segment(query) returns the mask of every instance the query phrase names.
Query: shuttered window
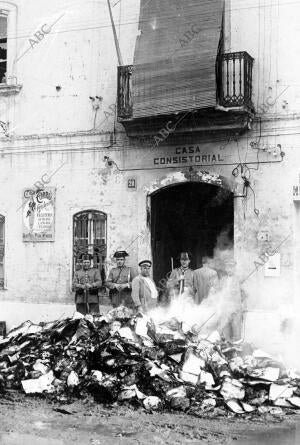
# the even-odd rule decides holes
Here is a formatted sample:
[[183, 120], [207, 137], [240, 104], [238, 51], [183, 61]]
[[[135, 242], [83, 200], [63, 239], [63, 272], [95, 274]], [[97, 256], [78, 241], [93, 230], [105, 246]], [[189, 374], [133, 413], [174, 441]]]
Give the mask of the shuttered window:
[[133, 117], [135, 118], [174, 113], [191, 109], [214, 107], [216, 103], [216, 60], [220, 43], [224, 5], [224, 0], [169, 0], [157, 1], [141, 0], [140, 25], [141, 35], [137, 38], [134, 59], [132, 80], [133, 84]]
[[0, 289], [3, 289], [4, 287], [4, 264], [5, 246], [5, 220], [4, 216], [0, 215]]

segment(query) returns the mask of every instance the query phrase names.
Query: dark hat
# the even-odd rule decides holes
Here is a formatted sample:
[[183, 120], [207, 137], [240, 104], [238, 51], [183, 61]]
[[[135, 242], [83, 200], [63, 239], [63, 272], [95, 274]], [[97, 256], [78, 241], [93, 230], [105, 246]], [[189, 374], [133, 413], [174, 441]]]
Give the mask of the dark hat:
[[124, 250], [118, 250], [120, 251], [116, 251], [113, 256], [115, 258], [124, 258], [128, 256], [129, 256], [127, 252]]
[[142, 265], [146, 265], [151, 266], [152, 264], [153, 263], [149, 260], [143, 260], [139, 262], [139, 266], [141, 267]]
[[82, 254], [80, 259], [83, 260], [81, 261], [87, 260], [91, 261], [93, 259], [93, 255], [89, 254]]
[[180, 255], [179, 259], [182, 260], [191, 260], [191, 254], [188, 252], [181, 252]]

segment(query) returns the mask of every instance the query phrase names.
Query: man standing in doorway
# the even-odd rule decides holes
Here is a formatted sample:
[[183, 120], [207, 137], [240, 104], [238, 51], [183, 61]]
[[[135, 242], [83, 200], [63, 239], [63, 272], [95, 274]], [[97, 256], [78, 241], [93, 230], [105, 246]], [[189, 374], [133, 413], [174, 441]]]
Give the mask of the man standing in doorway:
[[195, 292], [195, 298], [194, 296], [195, 303], [200, 304], [204, 299], [208, 297], [210, 291], [213, 289], [217, 290], [219, 287], [219, 281], [217, 272], [209, 266], [209, 259], [206, 255], [202, 259], [202, 267], [198, 269], [194, 270], [193, 281], [194, 288]]
[[154, 282], [150, 277], [150, 271], [152, 264], [151, 260], [144, 260], [139, 263], [140, 269], [140, 274], [133, 279], [132, 284], [132, 297], [135, 307], [138, 311], [147, 312], [152, 309], [154, 309], [157, 305], [158, 292], [156, 286]]
[[167, 286], [169, 290], [169, 293], [175, 292], [181, 294], [185, 292], [189, 294], [189, 295], [193, 295], [193, 271], [189, 267], [191, 259], [191, 254], [187, 252], [180, 252], [180, 262], [181, 266], [173, 270], [168, 281]]
[[102, 284], [100, 273], [98, 269], [91, 269], [91, 255], [83, 255], [82, 260], [83, 258], [83, 269], [76, 271], [74, 275], [73, 282], [73, 288], [75, 291], [75, 297], [76, 311], [81, 313], [84, 315], [89, 313], [93, 314], [100, 314], [99, 305], [99, 299], [98, 292]]
[[119, 250], [114, 253], [114, 257], [116, 260], [116, 267], [111, 269], [108, 277], [105, 284], [109, 290], [109, 294], [112, 304], [113, 308], [123, 305], [132, 308], [133, 304], [131, 295], [131, 291], [132, 281], [136, 274], [134, 274], [133, 269], [130, 267], [125, 266], [126, 257], [129, 256], [127, 252], [123, 250]]

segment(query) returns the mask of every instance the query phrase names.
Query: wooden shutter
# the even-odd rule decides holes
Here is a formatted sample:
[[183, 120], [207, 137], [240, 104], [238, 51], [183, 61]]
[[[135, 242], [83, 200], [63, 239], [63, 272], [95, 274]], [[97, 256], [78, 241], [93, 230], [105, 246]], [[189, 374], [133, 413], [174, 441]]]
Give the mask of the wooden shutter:
[[174, 113], [191, 109], [212, 107], [216, 105], [216, 60], [221, 33], [224, 0], [156, 0], [141, 0], [140, 27], [141, 34], [137, 39], [134, 58], [133, 77], [133, 117], [135, 118]]

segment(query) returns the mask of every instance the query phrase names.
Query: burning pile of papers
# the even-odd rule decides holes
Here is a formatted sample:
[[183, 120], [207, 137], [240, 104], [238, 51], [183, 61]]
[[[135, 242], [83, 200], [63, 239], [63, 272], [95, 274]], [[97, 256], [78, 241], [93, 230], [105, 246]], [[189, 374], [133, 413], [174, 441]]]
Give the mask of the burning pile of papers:
[[21, 389], [27, 394], [41, 393], [65, 403], [73, 397], [81, 397], [91, 393], [99, 403], [131, 403], [149, 410], [167, 409], [183, 411], [200, 416], [208, 412], [213, 413], [230, 411], [237, 414], [252, 413], [270, 413], [275, 415], [300, 408], [300, 375], [287, 369], [266, 353], [244, 343], [228, 343], [215, 331], [205, 337], [195, 330], [184, 329], [181, 323], [174, 319], [156, 325], [149, 317], [133, 314], [128, 308], [120, 307], [101, 317], [81, 316], [38, 325], [27, 322], [8, 333], [0, 343], [0, 391], [4, 393], [8, 388]]

